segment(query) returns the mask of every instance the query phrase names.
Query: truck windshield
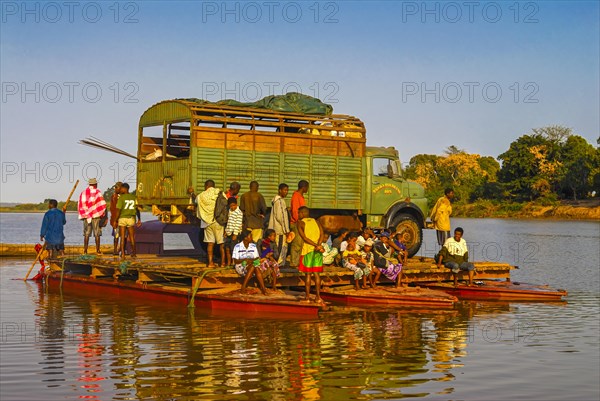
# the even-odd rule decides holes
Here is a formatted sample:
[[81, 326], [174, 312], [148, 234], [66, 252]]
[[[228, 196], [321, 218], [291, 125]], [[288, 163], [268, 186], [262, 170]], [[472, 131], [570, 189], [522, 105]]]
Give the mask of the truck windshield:
[[389, 159], [385, 158], [374, 158], [373, 161], [373, 175], [376, 176], [389, 176], [391, 162], [393, 162]]
[[385, 158], [373, 158], [373, 175], [378, 176], [386, 176], [390, 178], [397, 178], [402, 177], [401, 165], [399, 160], [393, 160]]

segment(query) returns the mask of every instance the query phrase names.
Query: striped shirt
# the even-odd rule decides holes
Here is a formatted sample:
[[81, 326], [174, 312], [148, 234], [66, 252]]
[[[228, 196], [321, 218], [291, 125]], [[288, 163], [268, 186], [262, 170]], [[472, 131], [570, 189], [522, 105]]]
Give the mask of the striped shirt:
[[79, 218], [80, 220], [92, 218], [96, 218], [100, 217], [105, 213], [106, 209], [106, 203], [102, 195], [101, 191], [96, 188], [90, 186], [81, 193], [79, 200], [78, 206]]
[[226, 235], [230, 236], [231, 235], [238, 235], [242, 232], [243, 213], [239, 207], [234, 210], [235, 211], [230, 211], [227, 223], [225, 230]]

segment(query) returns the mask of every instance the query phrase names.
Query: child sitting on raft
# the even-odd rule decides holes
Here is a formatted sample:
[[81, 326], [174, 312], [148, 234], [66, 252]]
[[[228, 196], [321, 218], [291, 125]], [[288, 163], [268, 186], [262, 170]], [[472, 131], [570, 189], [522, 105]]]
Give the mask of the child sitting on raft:
[[260, 263], [259, 268], [264, 276], [272, 281], [271, 289], [276, 289], [277, 279], [280, 275], [280, 270], [278, 262], [274, 257], [274, 252], [271, 246], [275, 243], [276, 237], [276, 232], [272, 229], [267, 229], [265, 233], [265, 239], [262, 240], [261, 245]]
[[362, 288], [367, 289], [367, 278], [371, 272], [371, 271], [365, 260], [362, 258], [361, 251], [358, 250], [356, 246], [356, 239], [352, 240], [349, 240], [345, 251], [343, 252], [342, 257], [344, 267], [354, 272], [355, 290], [359, 289], [358, 281], [362, 278]]

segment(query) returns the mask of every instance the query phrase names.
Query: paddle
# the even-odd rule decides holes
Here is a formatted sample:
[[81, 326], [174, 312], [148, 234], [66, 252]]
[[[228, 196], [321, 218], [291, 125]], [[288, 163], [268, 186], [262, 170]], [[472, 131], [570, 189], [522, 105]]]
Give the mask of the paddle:
[[72, 189], [67, 198], [63, 207], [63, 212], [66, 212], [67, 207], [73, 194], [76, 189], [77, 185], [78, 187], [79, 180], [77, 180], [74, 185]]
[[24, 279], [22, 280], [26, 281], [32, 270], [35, 265], [44, 251], [46, 246], [46, 245], [45, 241], [43, 245], [37, 254], [36, 258], [35, 259], [29, 269]]

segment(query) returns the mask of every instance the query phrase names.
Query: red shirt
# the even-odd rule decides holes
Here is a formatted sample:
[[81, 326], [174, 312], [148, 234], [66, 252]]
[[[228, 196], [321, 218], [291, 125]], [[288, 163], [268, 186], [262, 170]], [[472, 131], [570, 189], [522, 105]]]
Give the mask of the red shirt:
[[237, 199], [239, 198], [239, 194], [234, 196], [235, 195], [231, 195], [231, 189], [228, 189], [226, 193], [225, 194], [226, 198], [228, 199], [232, 197], [233, 197]]
[[290, 223], [296, 223], [298, 220], [298, 209], [301, 207], [306, 205], [305, 199], [302, 193], [301, 194], [298, 190], [293, 193], [291, 200], [291, 216]]

